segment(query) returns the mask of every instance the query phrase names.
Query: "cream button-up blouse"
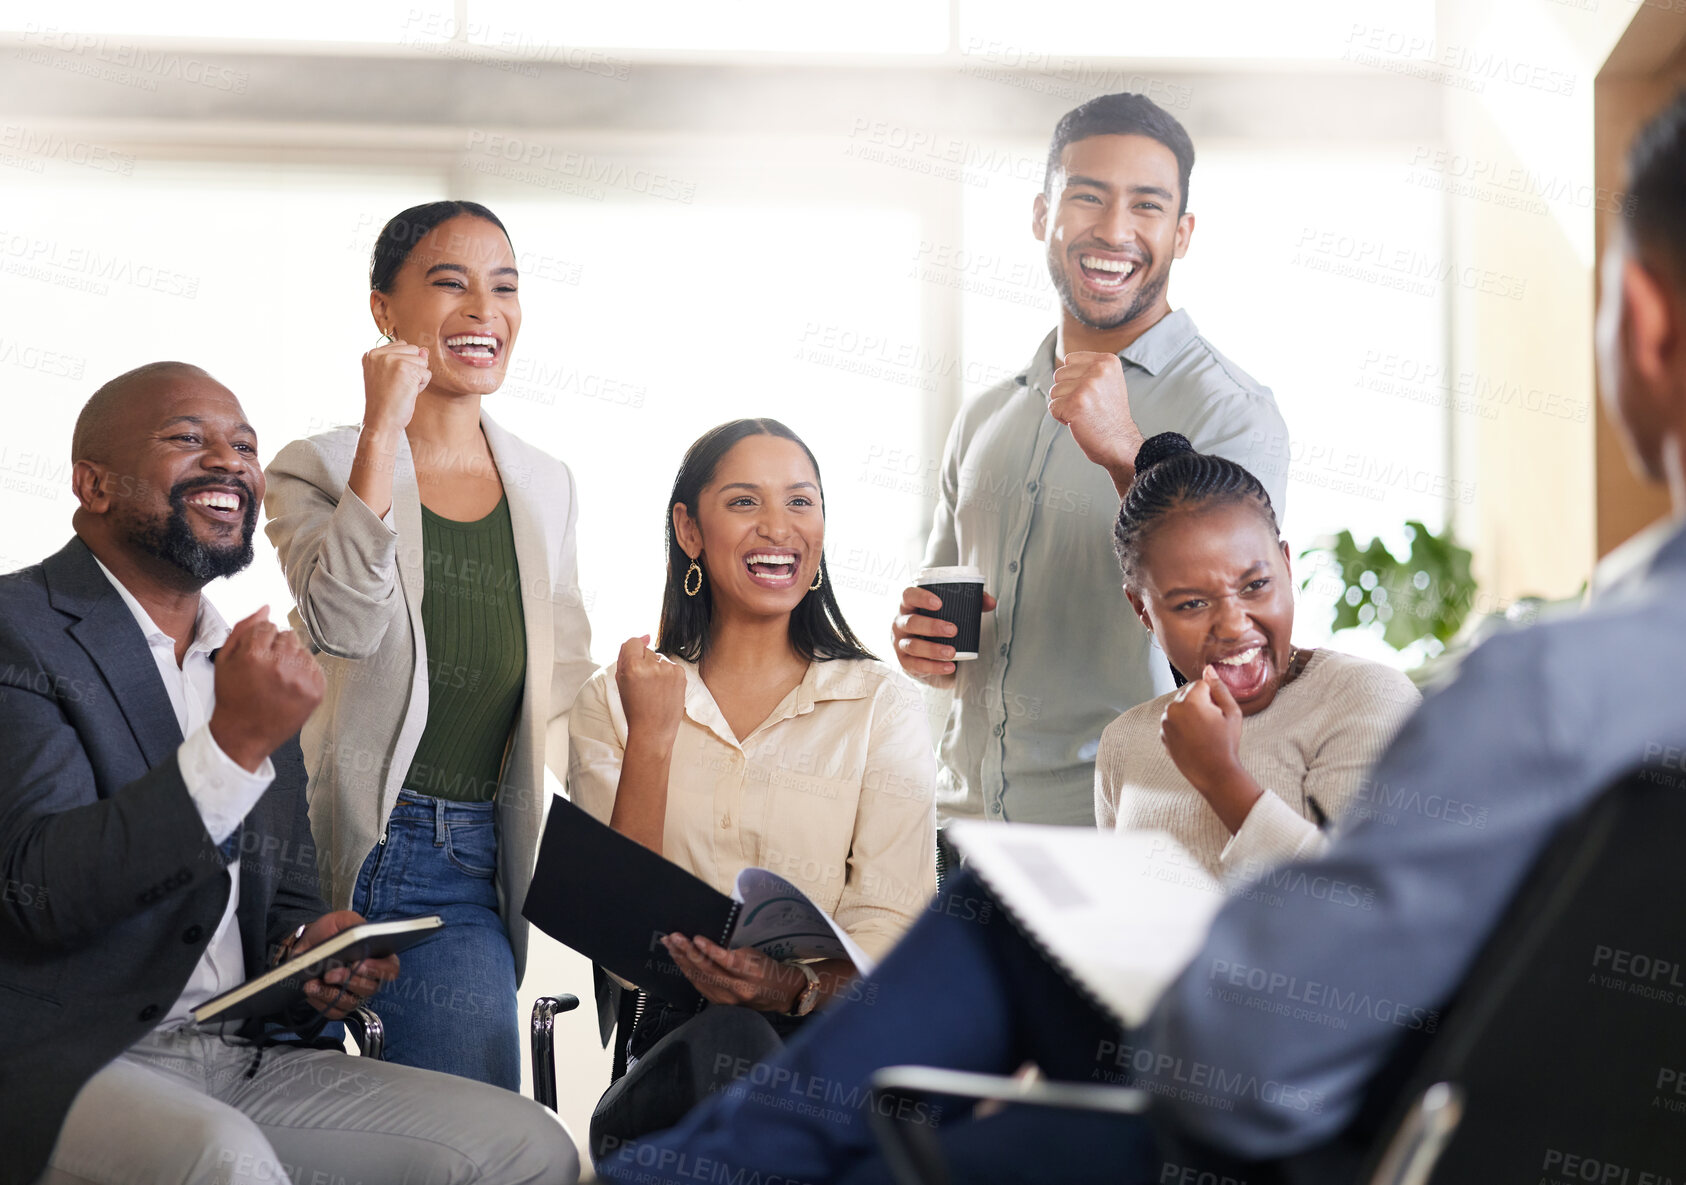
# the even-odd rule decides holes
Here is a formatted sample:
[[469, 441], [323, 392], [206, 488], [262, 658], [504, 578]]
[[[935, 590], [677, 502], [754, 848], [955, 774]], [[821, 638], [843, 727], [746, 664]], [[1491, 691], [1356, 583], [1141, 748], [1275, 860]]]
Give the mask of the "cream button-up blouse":
[[[721, 891], [730, 894], [738, 873], [745, 867], [765, 867], [797, 885], [875, 959], [887, 952], [935, 891], [934, 751], [920, 693], [908, 678], [875, 660], [811, 662], [802, 681], [746, 739], [737, 739], [693, 664], [681, 662], [687, 678], [685, 713], [673, 748], [662, 853]], [[586, 682], [570, 715], [569, 793], [573, 801], [605, 823], [612, 814], [628, 729], [611, 664]]]

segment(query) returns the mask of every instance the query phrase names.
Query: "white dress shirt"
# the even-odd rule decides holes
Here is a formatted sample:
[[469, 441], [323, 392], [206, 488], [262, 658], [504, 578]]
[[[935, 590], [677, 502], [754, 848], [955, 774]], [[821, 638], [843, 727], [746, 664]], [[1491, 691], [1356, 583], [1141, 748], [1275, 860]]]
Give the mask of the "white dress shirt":
[[[185, 740], [178, 750], [178, 762], [184, 783], [213, 842], [220, 844], [232, 834], [274, 779], [274, 767], [267, 757], [257, 773], [248, 772], [221, 751], [207, 727], [214, 705], [214, 668], [211, 653], [223, 644], [231, 629], [209, 601], [201, 596], [194, 636], [179, 667], [175, 658], [175, 640], [159, 628], [147, 612], [102, 562], [99, 567], [124, 601], [144, 635]], [[209, 943], [182, 992], [158, 1027], [179, 1027], [189, 1022], [192, 1008], [244, 981], [244, 952], [235, 918], [239, 900], [239, 858], [226, 868], [232, 883], [226, 908]]]

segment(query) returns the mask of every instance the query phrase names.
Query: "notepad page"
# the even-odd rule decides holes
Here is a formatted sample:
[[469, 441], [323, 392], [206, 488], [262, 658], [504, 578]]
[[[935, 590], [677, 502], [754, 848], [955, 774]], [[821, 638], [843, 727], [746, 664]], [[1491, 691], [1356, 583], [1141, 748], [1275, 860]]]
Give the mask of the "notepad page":
[[1224, 890], [1169, 833], [1101, 831], [1067, 827], [962, 821], [951, 825], [951, 836], [965, 858], [1028, 936], [1083, 994], [1127, 1026], [1140, 1025], [1162, 993], [1199, 948], [1214, 914], [1224, 901]]

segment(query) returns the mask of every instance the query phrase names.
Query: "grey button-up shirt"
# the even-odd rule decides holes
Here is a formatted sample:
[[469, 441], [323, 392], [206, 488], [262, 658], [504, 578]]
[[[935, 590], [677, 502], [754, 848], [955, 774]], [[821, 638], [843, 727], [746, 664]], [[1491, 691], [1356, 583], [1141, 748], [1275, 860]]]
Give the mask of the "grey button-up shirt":
[[[976, 565], [999, 606], [984, 616], [979, 659], [957, 663], [954, 696], [939, 749], [939, 820], [970, 817], [1093, 826], [1094, 759], [1103, 728], [1124, 710], [1172, 688], [1168, 663], [1136, 619], [1123, 593], [1111, 535], [1120, 502], [1107, 472], [1087, 459], [1071, 436], [1047, 411], [1056, 335], [1050, 332], [1025, 370], [962, 408], [947, 441], [926, 565]], [[1287, 431], [1271, 394], [1210, 346], [1186, 312], [1171, 312], [1121, 353], [1132, 415], [1144, 436], [1179, 431], [1199, 450], [1232, 458], [1259, 476], [1282, 520], [1288, 463]]]

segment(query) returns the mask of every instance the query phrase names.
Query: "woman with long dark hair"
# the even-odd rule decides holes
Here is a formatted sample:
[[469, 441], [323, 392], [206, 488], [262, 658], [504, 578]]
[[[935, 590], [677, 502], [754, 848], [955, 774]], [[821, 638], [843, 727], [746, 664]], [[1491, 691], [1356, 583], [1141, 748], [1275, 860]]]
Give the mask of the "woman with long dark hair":
[[[875, 659], [847, 627], [827, 578], [824, 556], [825, 504], [816, 460], [793, 431], [773, 419], [744, 419], [713, 428], [689, 448], [667, 502], [667, 581], [654, 651], [645, 637], [627, 640], [616, 662], [586, 683], [571, 717], [570, 793], [584, 809], [727, 893], [744, 867], [765, 867], [797, 884], [873, 959], [887, 951], [934, 892], [934, 754], [919, 692], [903, 675]], [[711, 1004], [682, 1035], [690, 1016], [649, 997], [623, 1008], [619, 1065], [648, 1061], [611, 1088], [593, 1125], [593, 1144], [668, 1124], [714, 1082], [688, 1093], [665, 1089], [656, 1104], [638, 1083], [659, 1073], [652, 1046], [690, 1041], [688, 1063], [711, 1071], [748, 1067], [815, 1010], [852, 994], [857, 969], [850, 962], [780, 963], [752, 949], [722, 950], [706, 936], [674, 933], [661, 939], [677, 965]]]
[[491, 211], [472, 202], [441, 201], [402, 211], [383, 227], [370, 262], [370, 310], [385, 342], [363, 356], [363, 423], [294, 442], [280, 452], [268, 470], [267, 526], [298, 606], [292, 620], [318, 650], [327, 678], [327, 697], [303, 732], [313, 829], [329, 900], [374, 920], [438, 913], [448, 925], [403, 955], [404, 978], [373, 1001], [387, 1027], [386, 1059], [520, 1088], [516, 992], [526, 953], [526, 924], [520, 916], [542, 817], [547, 746], [557, 771], [563, 769], [562, 719], [593, 665], [576, 571], [574, 481], [566, 465], [503, 431], [481, 407], [503, 380], [521, 323], [517, 262], [504, 227]]

